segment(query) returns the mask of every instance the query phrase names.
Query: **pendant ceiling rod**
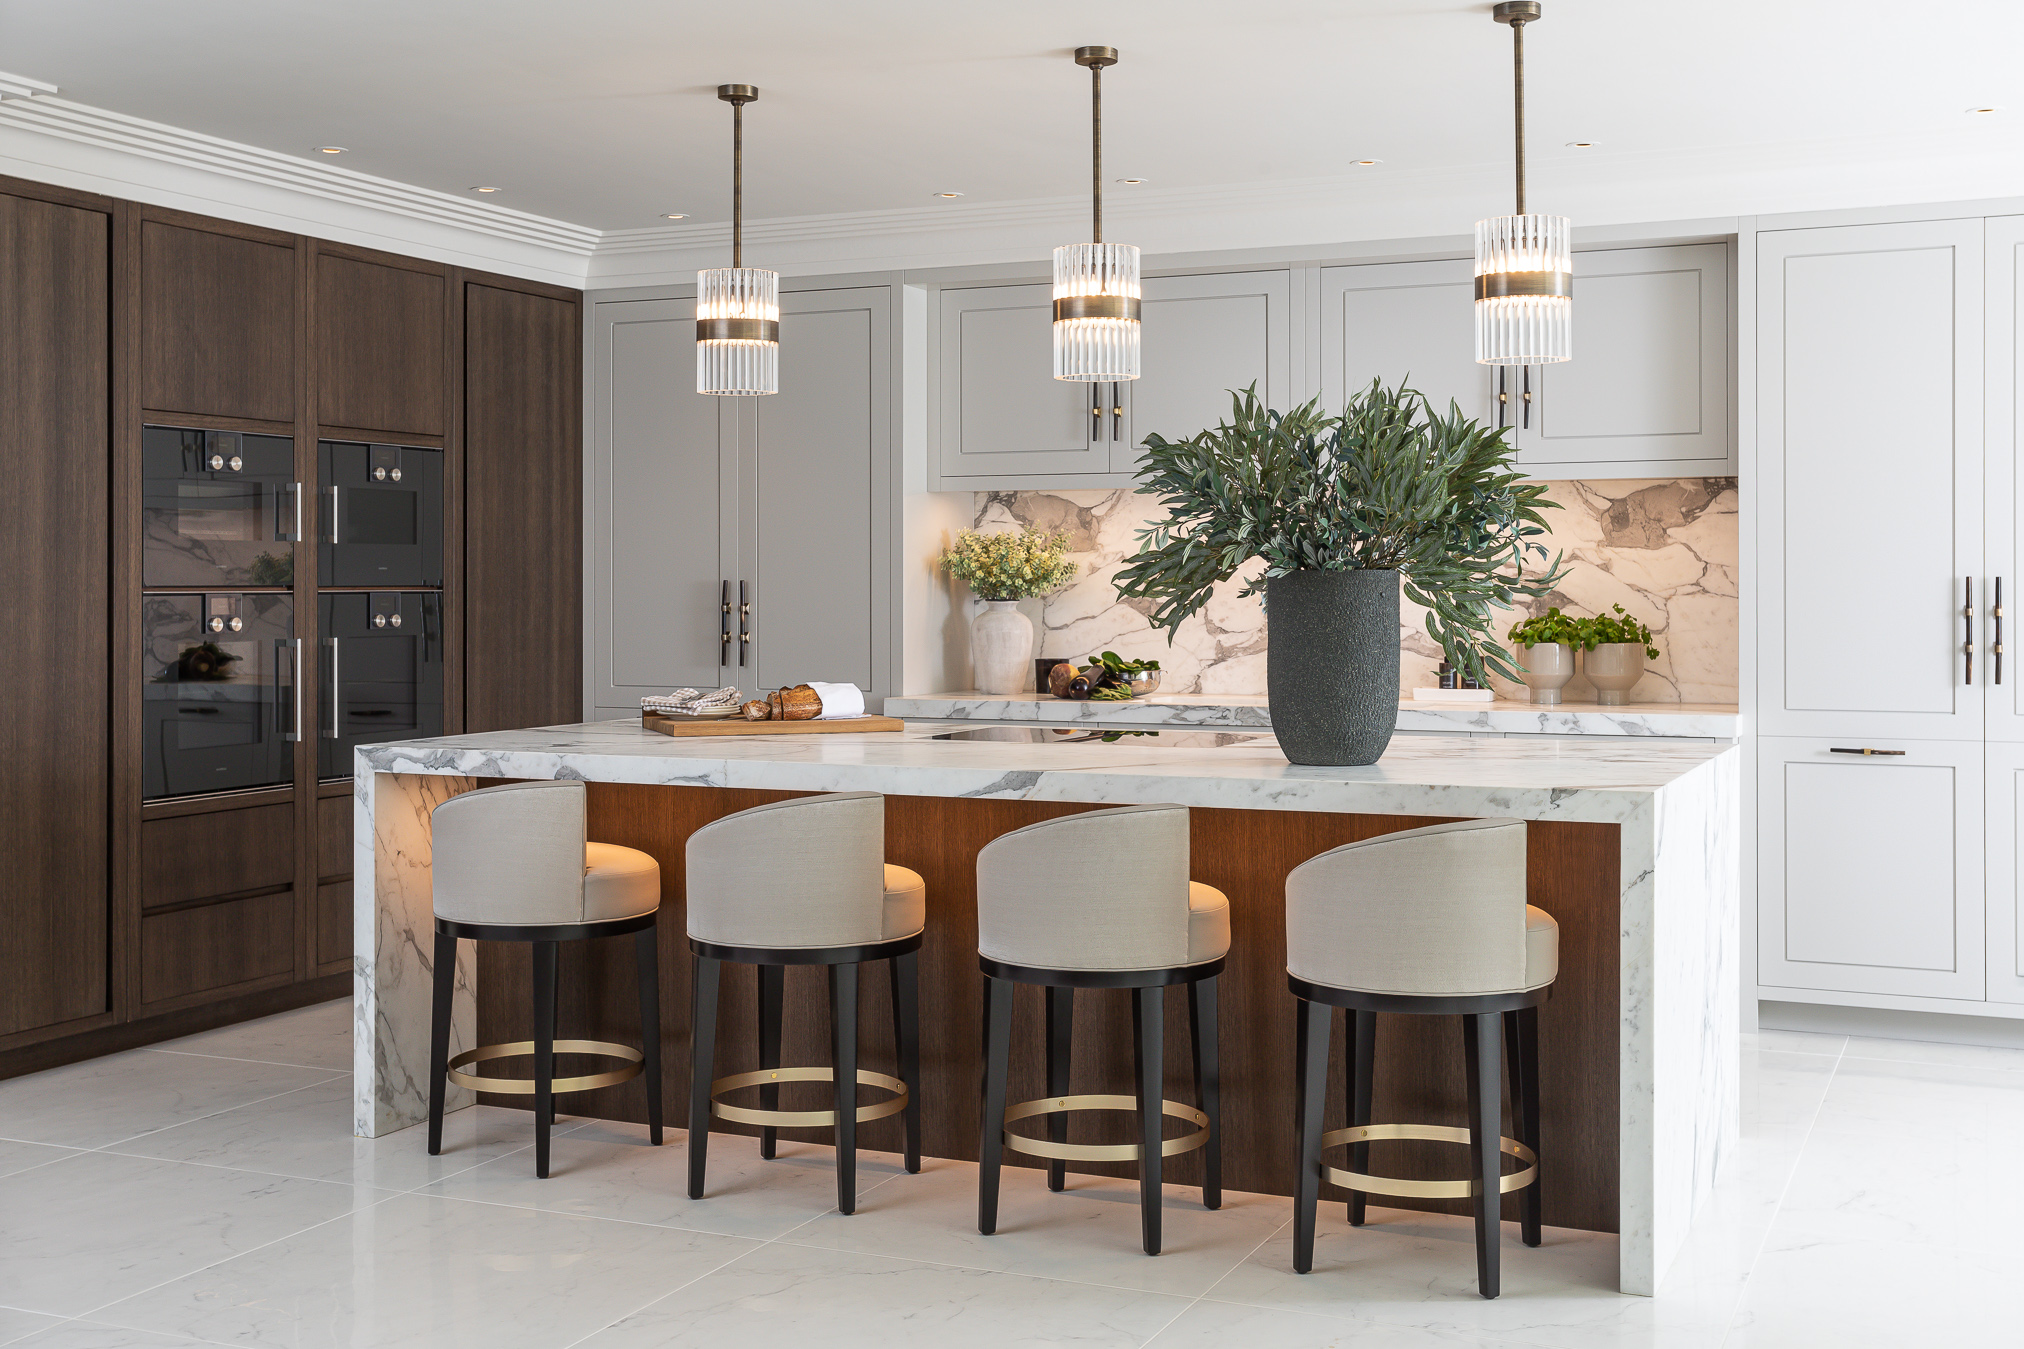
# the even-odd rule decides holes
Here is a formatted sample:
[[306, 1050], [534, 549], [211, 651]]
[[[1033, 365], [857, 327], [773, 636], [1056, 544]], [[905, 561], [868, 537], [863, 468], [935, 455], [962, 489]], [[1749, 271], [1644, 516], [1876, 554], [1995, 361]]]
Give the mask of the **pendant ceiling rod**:
[[1500, 3], [1495, 7], [1494, 16], [1499, 22], [1507, 23], [1512, 27], [1514, 71], [1514, 121], [1516, 184], [1516, 215], [1526, 214], [1526, 166], [1524, 46], [1523, 31], [1526, 24], [1540, 18], [1541, 6], [1536, 0], [1517, 0], [1517, 3]]
[[757, 99], [758, 90], [751, 85], [734, 84], [719, 86], [718, 97], [734, 106], [734, 118], [733, 268], [742, 267], [742, 144], [742, 119], [743, 105]]
[[1103, 242], [1102, 216], [1103, 200], [1101, 83], [1102, 68], [1118, 63], [1118, 54], [1115, 48], [1104, 46], [1088, 46], [1077, 49], [1075, 57], [1076, 62], [1090, 68], [1092, 76], [1092, 166], [1093, 243]]

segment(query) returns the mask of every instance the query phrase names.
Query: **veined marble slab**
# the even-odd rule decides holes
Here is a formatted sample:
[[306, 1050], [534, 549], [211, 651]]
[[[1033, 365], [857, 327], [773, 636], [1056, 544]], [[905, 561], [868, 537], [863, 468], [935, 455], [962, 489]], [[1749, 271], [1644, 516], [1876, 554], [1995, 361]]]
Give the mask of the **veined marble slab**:
[[[1678, 737], [1734, 741], [1741, 733], [1738, 707], [1720, 704], [1646, 703], [1620, 706], [1572, 702], [1550, 707], [1502, 699], [1489, 703], [1443, 705], [1406, 698], [1399, 701], [1399, 730], [1463, 733]], [[884, 714], [903, 718], [995, 722], [1270, 728], [1268, 701], [1263, 695], [1157, 694], [1127, 702], [1072, 701], [1034, 693], [1007, 695], [961, 692], [886, 698]]]
[[[924, 723], [895, 734], [668, 738], [627, 720], [361, 746], [356, 752], [355, 1128], [374, 1137], [425, 1119], [431, 938], [428, 813], [435, 803], [494, 778], [574, 779], [628, 783], [1049, 801], [1598, 822], [1620, 825], [1621, 946], [1620, 1027], [1621, 1289], [1652, 1294], [1738, 1137], [1739, 750], [1729, 745], [1651, 738], [1401, 737], [1377, 764], [1353, 769], [1291, 766], [1270, 740], [1207, 749], [1164, 746], [1145, 738], [1046, 744], [934, 740], [963, 722]], [[476, 971], [460, 962], [453, 1050], [470, 1043]]]

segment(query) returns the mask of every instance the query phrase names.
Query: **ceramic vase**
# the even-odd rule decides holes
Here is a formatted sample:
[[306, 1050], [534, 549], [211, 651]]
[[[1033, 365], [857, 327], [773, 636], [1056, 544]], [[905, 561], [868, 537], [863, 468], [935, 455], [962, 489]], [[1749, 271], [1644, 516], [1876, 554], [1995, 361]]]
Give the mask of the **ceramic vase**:
[[1028, 674], [1033, 668], [1034, 629], [1031, 620], [1010, 600], [985, 600], [985, 610], [972, 621], [970, 637], [973, 678], [979, 691], [994, 694], [1015, 694], [1024, 691]]
[[1281, 749], [1293, 764], [1321, 766], [1349, 766], [1376, 763], [1387, 747], [1397, 724], [1400, 691], [1399, 578], [1396, 570], [1298, 571], [1267, 581], [1267, 675], [1270, 718]]
[[1539, 643], [1521, 647], [1518, 654], [1524, 682], [1530, 691], [1530, 701], [1536, 705], [1558, 705], [1562, 700], [1562, 689], [1575, 674], [1574, 648], [1564, 643]]
[[1630, 693], [1644, 673], [1646, 659], [1644, 646], [1639, 643], [1605, 643], [1583, 653], [1582, 672], [1595, 689], [1597, 703], [1605, 705], [1622, 705], [1628, 703]]

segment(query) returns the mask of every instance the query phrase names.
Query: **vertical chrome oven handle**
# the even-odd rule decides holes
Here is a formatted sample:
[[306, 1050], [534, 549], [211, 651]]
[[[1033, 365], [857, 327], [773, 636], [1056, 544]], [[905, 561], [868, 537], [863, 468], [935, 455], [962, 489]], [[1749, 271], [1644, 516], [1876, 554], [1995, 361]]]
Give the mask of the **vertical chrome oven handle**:
[[290, 542], [301, 542], [303, 537], [303, 483], [299, 482], [293, 483], [294, 513], [294, 523]]
[[331, 695], [330, 725], [325, 734], [326, 738], [335, 739], [341, 738], [341, 685], [339, 681], [339, 639], [335, 637], [325, 638], [329, 651], [329, 664]]
[[293, 708], [292, 729], [284, 738], [291, 743], [303, 740], [303, 724], [304, 698], [302, 686], [303, 662], [303, 643], [301, 638], [286, 639], [292, 650], [291, 680]]
[[338, 485], [333, 485], [330, 489], [330, 522], [329, 541], [334, 544], [340, 542], [339, 522], [340, 518], [340, 489]]

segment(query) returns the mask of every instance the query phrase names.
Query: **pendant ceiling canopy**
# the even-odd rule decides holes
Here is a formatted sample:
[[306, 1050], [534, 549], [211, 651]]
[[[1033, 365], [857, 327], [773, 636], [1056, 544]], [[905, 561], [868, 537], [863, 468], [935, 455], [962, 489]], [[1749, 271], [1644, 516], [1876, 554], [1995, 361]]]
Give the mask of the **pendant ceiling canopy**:
[[699, 270], [697, 278], [697, 392], [716, 395], [766, 395], [778, 392], [778, 272], [742, 266], [742, 117], [744, 105], [757, 100], [760, 91], [752, 85], [728, 84], [719, 86], [718, 97], [734, 109], [734, 171], [732, 267]]
[[1479, 363], [1504, 366], [1525, 366], [1564, 362], [1571, 358], [1572, 281], [1571, 268], [1571, 223], [1566, 216], [1526, 214], [1524, 91], [1524, 28], [1542, 15], [1539, 0], [1507, 0], [1494, 6], [1493, 17], [1513, 29], [1516, 199], [1515, 214], [1478, 221], [1476, 228], [1475, 271], [1476, 358]]
[[1092, 76], [1092, 163], [1093, 227], [1091, 243], [1063, 245], [1054, 250], [1053, 331], [1055, 379], [1076, 382], [1136, 381], [1140, 374], [1140, 251], [1136, 246], [1102, 242], [1102, 179], [1101, 70], [1118, 62], [1115, 48], [1091, 45], [1076, 50], [1075, 63], [1089, 68]]

